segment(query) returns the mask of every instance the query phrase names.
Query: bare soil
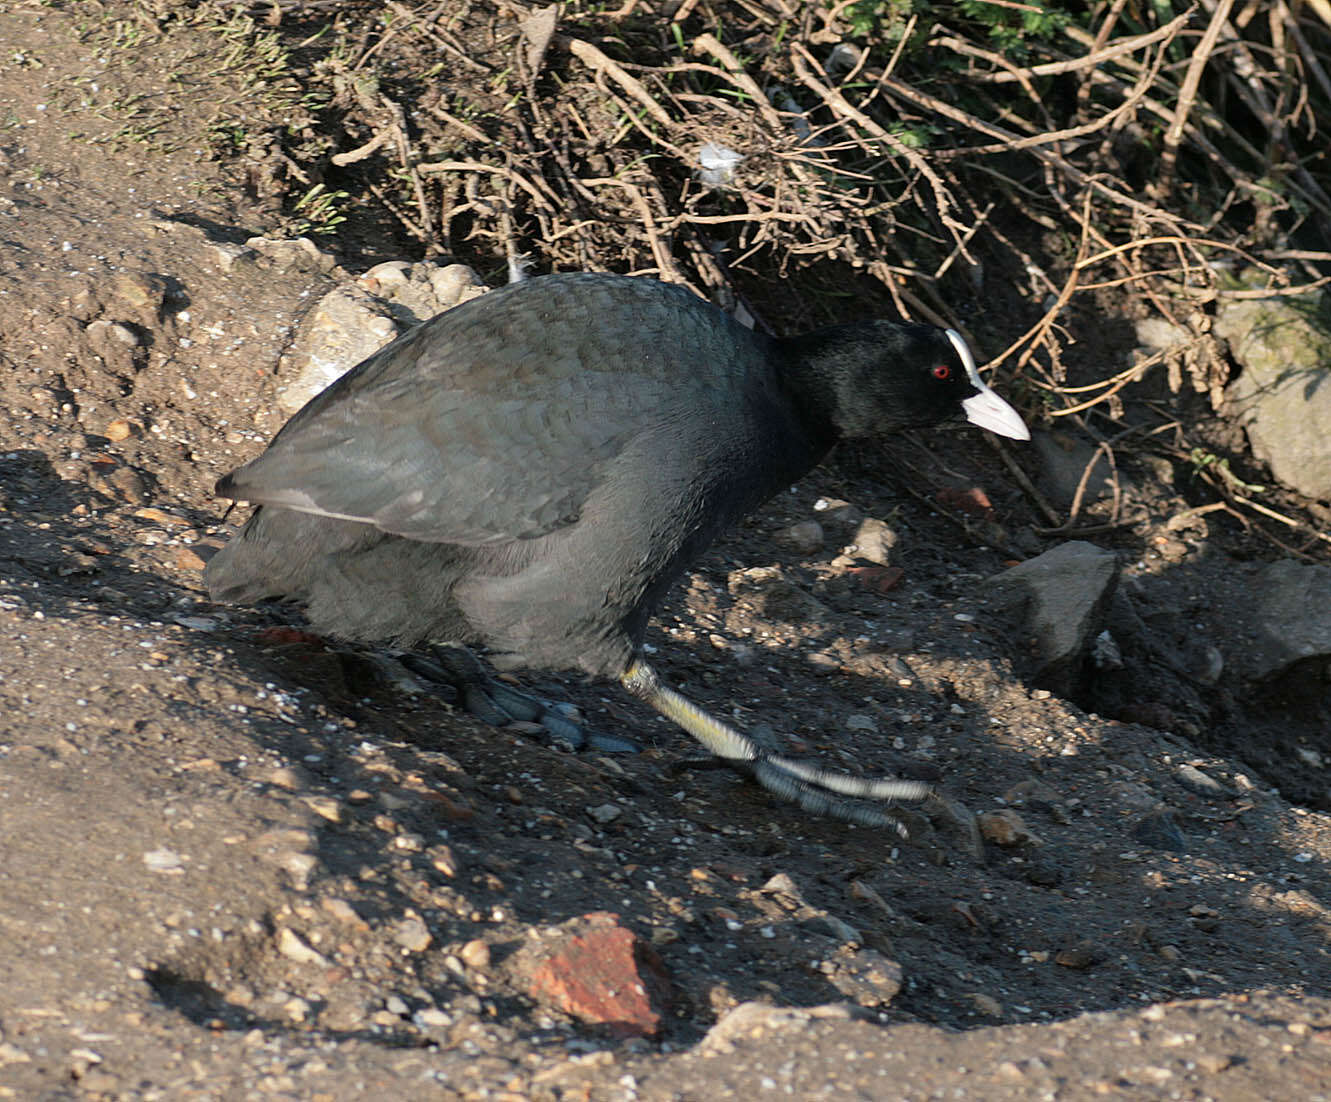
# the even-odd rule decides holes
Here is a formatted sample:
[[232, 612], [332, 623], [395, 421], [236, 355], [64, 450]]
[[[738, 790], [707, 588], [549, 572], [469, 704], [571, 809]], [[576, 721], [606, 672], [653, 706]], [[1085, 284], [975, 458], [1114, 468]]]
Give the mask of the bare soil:
[[[252, 67], [230, 66], [217, 28], [153, 29], [141, 5], [0, 3], [0, 1015], [0, 1098], [509, 1098], [932, 1097], [1319, 1098], [1331, 1096], [1331, 837], [1319, 702], [1253, 694], [1232, 679], [1191, 697], [1178, 682], [1130, 686], [1097, 713], [1024, 682], [1026, 648], [985, 611], [985, 580], [1023, 553], [1054, 545], [990, 448], [974, 435], [940, 433], [838, 458], [716, 546], [669, 601], [650, 635], [661, 669], [700, 701], [790, 750], [856, 769], [927, 777], [974, 811], [1016, 810], [1026, 833], [982, 854], [920, 818], [910, 840], [805, 817], [727, 772], [678, 771], [688, 739], [610, 688], [570, 678], [524, 678], [532, 690], [576, 702], [590, 725], [643, 740], [639, 756], [570, 755], [476, 722], [436, 695], [406, 692], [374, 660], [301, 635], [291, 612], [211, 606], [200, 582], [202, 562], [232, 529], [210, 487], [281, 427], [272, 400], [276, 365], [302, 313], [341, 278], [411, 248], [370, 204], [323, 246], [338, 258], [237, 247], [254, 234], [284, 235], [292, 216], [265, 186], [277, 157], [219, 148], [205, 133], [224, 103], [256, 133], [279, 102], [256, 92]], [[597, 910], [612, 912], [658, 951], [674, 989], [660, 1036], [624, 1042], [532, 998], [513, 962], [540, 930]], [[1146, 522], [1103, 535], [1172, 624], [1228, 653], [1252, 547], [1222, 525], [1163, 528], [1190, 501], [1156, 468], [1142, 467], [1132, 489]], [[837, 563], [859, 515], [888, 521], [905, 578], [882, 593]], [[934, 483], [986, 490], [994, 517], [985, 524], [931, 504]], [[761, 1026], [703, 1038], [730, 1010], [750, 1001], [774, 1007]], [[794, 552], [779, 534], [810, 518], [824, 524], [824, 550]], [[1108, 717], [1150, 703], [1159, 726]]]

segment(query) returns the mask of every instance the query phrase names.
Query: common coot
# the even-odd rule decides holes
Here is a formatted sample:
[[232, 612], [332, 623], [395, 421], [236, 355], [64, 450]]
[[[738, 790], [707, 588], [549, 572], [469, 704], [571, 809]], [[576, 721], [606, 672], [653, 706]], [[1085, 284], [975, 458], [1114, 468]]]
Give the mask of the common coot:
[[670, 585], [731, 524], [814, 467], [840, 438], [883, 434], [960, 418], [1013, 439], [1030, 436], [1017, 412], [983, 383], [958, 333], [920, 324], [872, 320], [779, 339], [755, 333], [681, 287], [648, 279], [599, 274], [567, 274], [528, 279], [488, 293], [421, 324], [354, 368], [294, 415], [262, 455], [220, 480], [217, 494], [258, 505], [241, 532], [209, 562], [206, 581], [214, 600], [243, 603], [282, 597], [302, 603], [315, 629], [340, 638], [412, 648], [425, 644], [480, 644], [496, 666], [578, 670], [614, 680], [679, 725], [714, 754], [812, 812], [875, 825], [891, 821], [876, 808], [853, 799], [920, 798], [928, 786], [904, 780], [857, 778], [772, 754], [663, 683], [642, 655], [646, 621]]

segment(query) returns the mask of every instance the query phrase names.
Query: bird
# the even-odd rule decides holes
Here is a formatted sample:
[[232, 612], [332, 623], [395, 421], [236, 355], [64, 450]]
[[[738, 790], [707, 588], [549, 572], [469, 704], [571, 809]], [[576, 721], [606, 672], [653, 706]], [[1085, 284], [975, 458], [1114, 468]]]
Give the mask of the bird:
[[615, 682], [687, 732], [718, 759], [813, 814], [874, 826], [893, 825], [892, 805], [932, 794], [931, 785], [905, 779], [860, 777], [769, 751], [665, 682], [647, 659], [643, 641], [649, 618], [672, 584], [727, 528], [815, 467], [836, 443], [963, 419], [1009, 439], [1030, 439], [1019, 413], [981, 380], [968, 345], [955, 330], [895, 320], [856, 321], [783, 338], [751, 330], [686, 288], [648, 278], [598, 273], [564, 273], [525, 278], [448, 310], [406, 332], [316, 395], [279, 430], [263, 453], [218, 481], [216, 495], [256, 506], [245, 525], [209, 562], [204, 579], [213, 601], [245, 605], [278, 598], [300, 605], [314, 630], [336, 638], [433, 654], [476, 712], [493, 721], [553, 713], [487, 675], [468, 648], [481, 647], [494, 669], [571, 670]]

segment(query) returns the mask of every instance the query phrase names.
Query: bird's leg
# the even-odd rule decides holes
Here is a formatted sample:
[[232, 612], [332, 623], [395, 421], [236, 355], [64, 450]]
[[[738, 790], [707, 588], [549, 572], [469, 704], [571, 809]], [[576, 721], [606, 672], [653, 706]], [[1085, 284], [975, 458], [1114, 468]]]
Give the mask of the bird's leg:
[[503, 727], [514, 722], [525, 722], [539, 725], [553, 743], [571, 750], [593, 749], [605, 752], [637, 752], [639, 746], [630, 740], [585, 729], [559, 705], [522, 692], [489, 676], [479, 661], [465, 647], [452, 645], [431, 647], [431, 657], [407, 653], [399, 656], [399, 660], [414, 672], [434, 681], [453, 685], [465, 708], [479, 719], [494, 726]]
[[674, 689], [664, 684], [649, 664], [636, 658], [619, 679], [629, 692], [684, 729], [714, 755], [739, 770], [753, 776], [766, 789], [816, 815], [832, 817], [869, 826], [888, 826], [900, 831], [900, 824], [884, 811], [852, 802], [856, 799], [887, 800], [921, 800], [933, 794], [931, 786], [921, 782], [893, 778], [869, 779], [827, 770], [763, 751], [746, 735], [718, 719]]

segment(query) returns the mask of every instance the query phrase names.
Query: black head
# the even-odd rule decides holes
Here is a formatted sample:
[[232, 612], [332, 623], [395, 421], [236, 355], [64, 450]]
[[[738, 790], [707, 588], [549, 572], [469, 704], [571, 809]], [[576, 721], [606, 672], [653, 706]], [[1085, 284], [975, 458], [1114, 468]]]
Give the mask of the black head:
[[961, 416], [982, 427], [1013, 438], [1029, 439], [1029, 432], [1016, 411], [980, 380], [973, 358], [960, 334], [928, 325], [879, 321], [827, 328], [787, 341], [796, 388], [842, 437], [860, 437], [937, 424]]

